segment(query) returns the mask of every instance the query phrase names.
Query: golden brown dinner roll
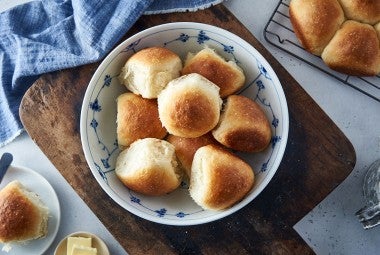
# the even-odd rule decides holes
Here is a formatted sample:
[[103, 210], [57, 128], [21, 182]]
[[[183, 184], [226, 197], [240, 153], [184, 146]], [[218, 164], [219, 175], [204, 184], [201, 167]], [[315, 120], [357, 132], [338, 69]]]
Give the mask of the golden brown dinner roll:
[[191, 167], [193, 159], [195, 153], [199, 148], [209, 144], [215, 144], [215, 145], [219, 144], [214, 138], [210, 132], [206, 134], [199, 137], [193, 138], [187, 138], [171, 135], [167, 136], [167, 141], [174, 145], [175, 149], [176, 155], [178, 159], [185, 171], [188, 177], [190, 177], [191, 171]]
[[3, 243], [21, 242], [44, 237], [48, 231], [48, 220], [49, 210], [42, 202], [37, 194], [26, 189], [21, 182], [14, 180], [5, 186], [0, 192], [0, 242]]
[[130, 57], [122, 69], [119, 79], [131, 92], [138, 94], [145, 98], [157, 98], [158, 94], [164, 89], [169, 81], [180, 76], [180, 72], [182, 68], [182, 62], [178, 55], [166, 48], [160, 47], [150, 47], [139, 51]]
[[166, 88], [158, 95], [158, 103], [159, 117], [162, 123], [170, 134], [183, 137], [192, 138], [205, 134], [214, 128], [217, 124], [220, 116], [220, 112], [222, 101], [219, 95], [219, 89], [215, 84], [198, 74], [195, 73], [182, 76], [170, 82]]
[[290, 19], [296, 35], [304, 48], [308, 51], [319, 56], [344, 21], [345, 19], [342, 8], [337, 0], [291, 0], [289, 8]]
[[265, 114], [258, 104], [249, 98], [241, 95], [232, 95], [227, 98], [227, 101], [223, 109], [218, 125], [212, 132], [215, 139], [220, 143], [229, 148], [236, 150], [248, 152], [256, 152], [264, 150], [269, 145], [271, 138], [271, 130], [269, 122]]
[[165, 137], [167, 133], [160, 120], [159, 121], [157, 100], [153, 99], [145, 99], [138, 95], [131, 93], [124, 93], [117, 98], [117, 138], [120, 148], [123, 149], [128, 146], [136, 140], [149, 137], [161, 139]]
[[380, 1], [378, 0], [339, 0], [340, 3], [344, 11], [347, 18], [347, 19], [354, 20], [364, 23], [373, 25], [380, 21]]
[[380, 43], [376, 31], [373, 26], [350, 20], [348, 20], [343, 24], [341, 29], [336, 34], [323, 52], [322, 58], [329, 67], [340, 72], [357, 76], [370, 76], [375, 75], [380, 72]]
[[219, 86], [220, 90], [220, 96], [223, 98], [238, 91], [244, 84], [245, 80], [244, 74], [241, 68], [233, 61], [228, 61], [228, 62], [219, 55], [213, 50], [209, 48], [205, 48], [196, 54], [189, 53], [184, 65], [182, 72], [183, 75], [192, 73], [196, 73], [200, 74], [212, 82]]
[[120, 153], [117, 159], [115, 171], [117, 176], [125, 186], [137, 192], [147, 195], [157, 196], [166, 194], [174, 190], [180, 185], [183, 173], [178, 165], [175, 153], [175, 149], [173, 145], [166, 141], [154, 138], [145, 138], [132, 143], [130, 147]]
[[198, 149], [195, 154], [191, 170], [190, 185], [189, 189], [190, 194], [194, 201], [204, 209], [215, 210], [220, 210], [228, 208], [243, 199], [253, 186], [254, 180], [254, 173], [251, 167], [245, 162], [233, 154], [215, 145], [208, 145]]

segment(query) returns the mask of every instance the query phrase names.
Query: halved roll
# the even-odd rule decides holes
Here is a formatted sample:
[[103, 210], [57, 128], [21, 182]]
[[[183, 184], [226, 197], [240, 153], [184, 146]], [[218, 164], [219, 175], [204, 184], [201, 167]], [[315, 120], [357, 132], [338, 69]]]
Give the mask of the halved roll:
[[252, 189], [254, 181], [254, 173], [251, 167], [242, 160], [233, 154], [215, 145], [208, 145], [198, 149], [195, 154], [191, 170], [190, 185], [189, 191], [191, 196], [196, 203], [204, 209], [213, 210], [222, 210], [232, 206], [244, 198], [251, 189]]
[[183, 175], [181, 169], [179, 168], [175, 153], [175, 149], [173, 145], [166, 141], [154, 138], [145, 138], [132, 143], [130, 147], [120, 153], [117, 159], [115, 171], [116, 175], [121, 181], [126, 186], [132, 190], [146, 195], [159, 196], [173, 191], [180, 185]]
[[337, 71], [351, 75], [360, 76], [372, 76], [378, 74], [380, 71], [380, 43], [376, 31], [373, 26], [350, 20], [349, 20], [344, 23], [339, 31], [335, 35], [322, 53], [322, 58], [329, 67]]
[[219, 89], [215, 84], [198, 74], [195, 73], [182, 76], [170, 82], [166, 88], [158, 95], [158, 103], [159, 117], [162, 123], [169, 133], [178, 136], [192, 138], [200, 136], [205, 134], [214, 128], [217, 124], [219, 120], [222, 101], [219, 95]]
[[290, 19], [294, 29], [294, 32], [304, 48], [308, 51], [316, 55], [320, 56], [323, 50], [330, 41], [345, 19], [344, 13], [342, 8], [337, 0], [291, 0], [289, 8]]
[[195, 54], [189, 53], [185, 62], [182, 72], [183, 75], [192, 73], [196, 73], [200, 74], [215, 84], [220, 88], [220, 96], [223, 98], [238, 91], [244, 84], [245, 80], [245, 76], [242, 69], [233, 61], [227, 61], [224, 59], [213, 50], [209, 48], [206, 48]]
[[44, 204], [36, 193], [29, 190], [19, 181], [15, 180], [6, 185], [0, 192], [0, 242], [10, 244], [13, 242], [24, 242], [30, 240], [41, 238], [46, 236], [48, 232], [48, 225], [49, 209]]
[[160, 120], [158, 114], [158, 109], [157, 100], [153, 99], [145, 99], [138, 95], [131, 93], [124, 93], [117, 98], [117, 138], [120, 148], [124, 149], [136, 140], [149, 137], [161, 139], [165, 137], [167, 133]]
[[264, 150], [269, 144], [271, 140], [271, 130], [269, 122], [265, 114], [259, 105], [251, 99], [241, 95], [232, 95], [228, 97], [221, 115], [219, 123], [212, 133], [215, 139], [220, 143], [229, 148], [236, 150], [248, 152], [256, 152]]
[[151, 47], [140, 50], [129, 58], [123, 68], [119, 78], [122, 84], [123, 84], [132, 92], [140, 95], [145, 98], [157, 98], [158, 94], [165, 88], [169, 81], [180, 76], [180, 72], [182, 68], [182, 62], [179, 56], [175, 53], [166, 48], [160, 47]]

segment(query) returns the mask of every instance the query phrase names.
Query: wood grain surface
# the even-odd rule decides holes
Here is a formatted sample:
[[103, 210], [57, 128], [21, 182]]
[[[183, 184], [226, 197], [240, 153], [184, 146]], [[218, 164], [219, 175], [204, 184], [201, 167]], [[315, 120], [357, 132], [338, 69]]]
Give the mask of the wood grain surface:
[[293, 226], [331, 192], [339, 184], [347, 177], [354, 167], [356, 159], [354, 149], [345, 136], [300, 86], [278, 62], [224, 6], [218, 5], [211, 8], [193, 13], [180, 13], [145, 16], [139, 19], [124, 39], [137, 32], [152, 26], [168, 22], [185, 21], [208, 23], [228, 30], [243, 38], [255, 47], [269, 62], [277, 74], [283, 86], [288, 103], [290, 118], [290, 131], [286, 152], [278, 170], [271, 182], [257, 198], [241, 210], [223, 219], [207, 224], [186, 227], [168, 226], [150, 222], [133, 215], [118, 205], [104, 192], [91, 173], [84, 156], [81, 145], [79, 130], [81, 104], [88, 84], [99, 63], [92, 64], [42, 75], [25, 94], [20, 109], [20, 116], [26, 130], [32, 138], [65, 178], [129, 254], [313, 254], [313, 252], [294, 230]]

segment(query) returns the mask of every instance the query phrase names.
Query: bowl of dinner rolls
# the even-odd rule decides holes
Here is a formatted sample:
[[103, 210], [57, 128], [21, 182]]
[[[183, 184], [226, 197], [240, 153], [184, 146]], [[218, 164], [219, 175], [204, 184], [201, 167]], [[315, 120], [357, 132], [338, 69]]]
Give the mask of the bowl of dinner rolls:
[[102, 61], [92, 78], [85, 94], [81, 111], [80, 129], [82, 145], [87, 162], [97, 182], [114, 201], [129, 212], [147, 220], [168, 225], [191, 225], [207, 223], [225, 217], [248, 205], [262, 192], [277, 171], [285, 151], [288, 136], [289, 122], [287, 103], [280, 81], [267, 61], [254, 47], [233, 33], [211, 25], [189, 22], [180, 22], [159, 25], [137, 33], [120, 44]]

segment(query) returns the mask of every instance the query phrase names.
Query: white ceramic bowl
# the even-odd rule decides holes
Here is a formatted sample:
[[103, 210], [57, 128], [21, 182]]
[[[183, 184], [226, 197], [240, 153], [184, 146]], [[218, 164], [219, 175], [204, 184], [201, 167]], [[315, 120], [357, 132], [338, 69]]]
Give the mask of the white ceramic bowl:
[[[100, 185], [113, 200], [130, 212], [145, 219], [159, 223], [173, 225], [191, 225], [204, 223], [216, 220], [231, 214], [251, 202], [267, 185], [275, 173], [282, 159], [287, 142], [289, 122], [287, 104], [281, 84], [271, 67], [258, 51], [245, 41], [237, 36], [220, 28], [205, 24], [187, 23], [172, 23], [156, 26], [143, 31], [127, 39], [113, 50], [100, 65], [93, 76], [87, 89], [84, 99], [81, 114], [81, 140], [87, 162], [93, 174]], [[214, 49], [226, 59], [236, 61], [239, 66], [243, 68], [246, 76], [246, 84], [242, 94], [253, 99], [262, 107], [270, 121], [273, 135], [271, 144], [264, 152], [251, 154], [238, 154], [252, 166], [255, 172], [255, 186], [244, 199], [229, 209], [221, 211], [211, 211], [203, 210], [190, 198], [186, 182], [170, 194], [160, 197], [148, 197], [132, 191], [125, 187], [117, 178], [114, 171], [116, 159], [119, 153], [116, 135], [116, 97], [127, 90], [120, 84], [117, 77], [126, 61], [131, 55], [142, 49], [151, 46], [162, 46], [171, 49], [184, 59], [188, 52], [196, 52], [207, 46]]]

